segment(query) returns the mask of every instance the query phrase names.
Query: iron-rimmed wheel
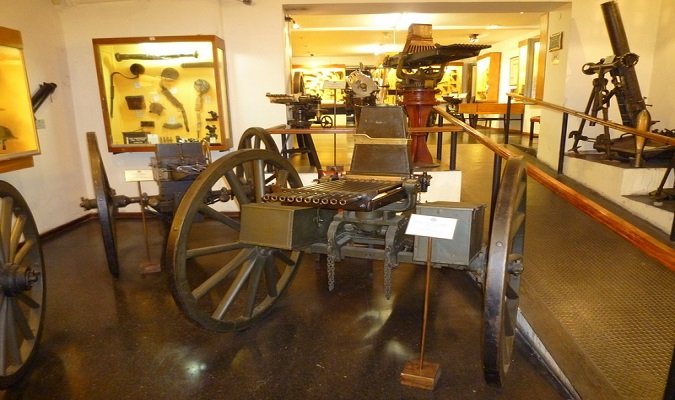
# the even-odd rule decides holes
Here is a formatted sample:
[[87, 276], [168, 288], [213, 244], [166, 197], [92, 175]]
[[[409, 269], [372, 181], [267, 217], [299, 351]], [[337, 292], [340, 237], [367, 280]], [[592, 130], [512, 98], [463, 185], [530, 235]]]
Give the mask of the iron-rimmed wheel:
[[239, 142], [238, 149], [267, 149], [279, 154], [278, 146], [272, 137], [264, 128], [256, 127], [250, 127], [242, 135]]
[[523, 270], [523, 262], [525, 231], [525, 217], [527, 177], [525, 171], [525, 161], [520, 157], [508, 159], [503, 172], [494, 212], [488, 255], [483, 306], [483, 363], [485, 378], [489, 384], [501, 386], [510, 365], [516, 330], [516, 323], [519, 301], [520, 274]]
[[[194, 182], [184, 196], [176, 212], [169, 234], [166, 257], [172, 274], [172, 290], [175, 301], [186, 316], [201, 327], [222, 332], [244, 329], [266, 314], [291, 282], [300, 259], [300, 252], [246, 244], [239, 242], [239, 220], [231, 215], [239, 212], [239, 205], [261, 201], [263, 195], [275, 185], [282, 187], [301, 187], [302, 183], [297, 172], [290, 163], [279, 155], [269, 150], [245, 149], [230, 153], [211, 164]], [[223, 182], [236, 201], [224, 204], [208, 202], [209, 194], [221, 189]], [[266, 173], [270, 166], [274, 172]], [[234, 204], [229, 210], [224, 206]]]
[[19, 192], [10, 184], [0, 180], [0, 284], [3, 288], [0, 292], [0, 388], [5, 388], [12, 385], [26, 373], [36, 352], [42, 331], [46, 294], [44, 264], [40, 240], [36, 225], [29, 207]]
[[95, 197], [107, 261], [109, 271], [114, 277], [119, 277], [119, 266], [117, 254], [117, 250], [115, 224], [115, 216], [117, 213], [117, 207], [114, 201], [115, 191], [110, 187], [99, 149], [95, 132], [87, 132], [87, 142]]

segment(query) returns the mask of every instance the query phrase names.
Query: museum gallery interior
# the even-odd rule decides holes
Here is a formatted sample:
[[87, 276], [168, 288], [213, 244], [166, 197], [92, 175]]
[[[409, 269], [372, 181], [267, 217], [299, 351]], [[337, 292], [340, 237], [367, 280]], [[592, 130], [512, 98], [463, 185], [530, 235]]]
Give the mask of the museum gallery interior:
[[675, 3], [667, 0], [471, 1], [197, 0], [0, 0], [0, 310], [0, 396], [5, 399], [195, 399], [675, 399], [675, 98], [671, 97]]

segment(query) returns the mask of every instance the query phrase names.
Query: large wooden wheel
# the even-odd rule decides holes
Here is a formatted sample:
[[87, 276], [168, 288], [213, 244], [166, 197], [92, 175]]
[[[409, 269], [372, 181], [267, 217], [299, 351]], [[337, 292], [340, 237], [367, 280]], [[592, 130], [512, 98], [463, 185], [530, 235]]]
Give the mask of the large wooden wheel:
[[95, 132], [87, 132], [87, 141], [96, 205], [103, 240], [109, 272], [115, 277], [119, 277], [119, 266], [117, 252], [117, 246], [115, 224], [115, 218], [118, 208], [115, 202], [115, 190], [110, 187], [99, 149]]
[[258, 127], [250, 127], [242, 135], [239, 142], [238, 149], [267, 149], [279, 154], [279, 150], [277, 145], [272, 137], [265, 129]]
[[[300, 259], [300, 252], [250, 245], [238, 242], [240, 221], [234, 215], [239, 213], [239, 205], [261, 201], [263, 195], [275, 185], [282, 187], [302, 187], [299, 175], [289, 162], [273, 151], [256, 149], [245, 149], [230, 153], [211, 164], [194, 182], [184, 196], [176, 212], [169, 234], [166, 257], [172, 274], [172, 290], [175, 301], [183, 312], [190, 320], [207, 329], [218, 331], [242, 330], [266, 314], [291, 282]], [[237, 201], [227, 203], [213, 202], [213, 193], [227, 193]]]
[[510, 365], [515, 336], [519, 297], [520, 275], [523, 270], [525, 227], [526, 190], [527, 182], [524, 167], [525, 163], [522, 158], [513, 158], [508, 160], [505, 166], [495, 207], [488, 253], [488, 259], [484, 290], [483, 319], [483, 363], [486, 382], [500, 387]]
[[0, 181], [0, 284], [3, 288], [0, 292], [0, 388], [5, 388], [16, 382], [27, 370], [36, 352], [42, 331], [45, 301], [45, 271], [39, 235], [31, 212], [22, 196], [14, 187], [4, 181]]

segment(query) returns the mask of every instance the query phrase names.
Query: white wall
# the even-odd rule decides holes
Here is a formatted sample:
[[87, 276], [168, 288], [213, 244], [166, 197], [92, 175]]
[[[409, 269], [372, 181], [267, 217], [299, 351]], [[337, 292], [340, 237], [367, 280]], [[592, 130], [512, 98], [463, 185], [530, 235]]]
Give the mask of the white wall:
[[[555, 52], [548, 52], [547, 56], [544, 100], [556, 104], [580, 111], [585, 109], [592, 86], [593, 76], [584, 75], [580, 70], [584, 63], [597, 62], [602, 58], [613, 53], [602, 14], [601, 4], [606, 0], [574, 0], [570, 6], [563, 7], [549, 14], [549, 34], [563, 31], [563, 50]], [[657, 56], [657, 38], [672, 45], [672, 36], [659, 37], [659, 20], [663, 25], [672, 22], [675, 5], [672, 1], [652, 0], [619, 0], [618, 5], [628, 39], [631, 51], [639, 55], [640, 60], [635, 69], [640, 83], [642, 95], [650, 98], [649, 102], [660, 103], [668, 97], [666, 92], [668, 87], [663, 81], [673, 80], [666, 71], [668, 62], [672, 62], [672, 53], [666, 53], [661, 50], [666, 45], [660, 43]], [[557, 167], [557, 162], [560, 137], [561, 114], [543, 110], [539, 141], [538, 158], [553, 167]], [[610, 108], [610, 120], [621, 121], [615, 101]], [[657, 87], [663, 88], [659, 95], [649, 96], [653, 78]], [[591, 137], [595, 137], [600, 131], [600, 127], [588, 128], [583, 129]], [[580, 123], [576, 118], [569, 118], [568, 130], [576, 129]], [[583, 150], [592, 148], [592, 144], [583, 141]], [[655, 56], [666, 65], [656, 67]], [[661, 119], [659, 115], [652, 110], [653, 119]], [[673, 27], [664, 28], [666, 33], [673, 33]], [[571, 147], [572, 141], [567, 139], [566, 150]]]
[[[675, 51], [675, 8], [675, 1], [662, 1], [659, 17], [657, 23], [651, 23], [657, 28], [657, 32], [654, 50], [654, 64], [652, 75], [651, 85], [647, 87], [649, 96], [646, 103], [654, 105], [650, 110], [653, 120], [660, 120], [653, 128], [662, 129], [675, 129], [675, 97], [672, 93], [672, 89], [675, 85], [675, 75], [673, 71], [673, 66]], [[642, 57], [639, 66], [645, 61]], [[642, 89], [645, 96], [645, 85]]]
[[[107, 151], [106, 140], [93, 53], [92, 38], [138, 37], [180, 35], [214, 34], [222, 37], [221, 10], [217, 2], [206, 0], [152, 0], [143, 2], [131, 0], [57, 7], [66, 45], [66, 52], [69, 74], [72, 78], [73, 106], [76, 111], [75, 125], [72, 129], [78, 137], [79, 151], [84, 162], [83, 166], [87, 188], [88, 197], [93, 197], [93, 190], [90, 177], [91, 173], [88, 163], [88, 153], [84, 136], [87, 131], [97, 132], [99, 146], [110, 184], [120, 194], [131, 196], [138, 195], [137, 184], [124, 182], [124, 169], [148, 169], [151, 153], [127, 153], [114, 155]], [[158, 190], [154, 182], [143, 183], [143, 191], [151, 194], [157, 194]], [[124, 208], [126, 212], [139, 211], [137, 204]], [[41, 5], [45, 8], [54, 8], [49, 5]]]
[[82, 216], [83, 212], [79, 205], [80, 197], [86, 194], [82, 163], [77, 142], [71, 88], [71, 79], [66, 61], [64, 39], [61, 25], [54, 9], [51, 4], [42, 0], [0, 0], [0, 25], [21, 31], [30, 90], [33, 94], [42, 82], [55, 82], [58, 86], [51, 98], [46, 100], [36, 114], [36, 118], [44, 120], [47, 127], [38, 131], [41, 150], [41, 154], [34, 158], [34, 167], [12, 172], [3, 173], [0, 178], [14, 185], [26, 200], [41, 232], [54, 228]]

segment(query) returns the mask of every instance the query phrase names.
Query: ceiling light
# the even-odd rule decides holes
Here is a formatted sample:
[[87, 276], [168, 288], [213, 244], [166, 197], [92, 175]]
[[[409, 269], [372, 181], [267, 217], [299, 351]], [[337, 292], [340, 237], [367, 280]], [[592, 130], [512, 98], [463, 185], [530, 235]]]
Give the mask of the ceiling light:
[[479, 41], [479, 35], [475, 33], [469, 35], [469, 42], [471, 43], [475, 43]]

